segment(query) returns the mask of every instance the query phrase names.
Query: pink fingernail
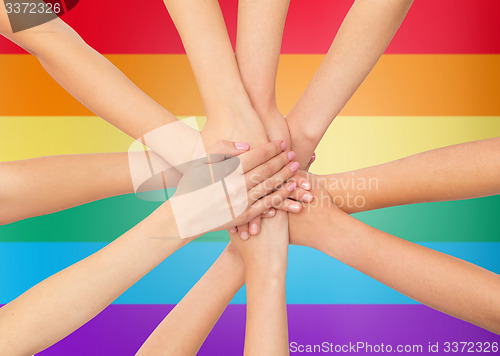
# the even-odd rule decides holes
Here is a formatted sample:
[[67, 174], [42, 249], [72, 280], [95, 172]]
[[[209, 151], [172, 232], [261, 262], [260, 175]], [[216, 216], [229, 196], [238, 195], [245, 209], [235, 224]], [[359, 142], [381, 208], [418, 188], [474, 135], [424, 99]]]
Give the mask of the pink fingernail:
[[236, 233], [237, 232], [237, 228], [236, 227], [232, 227], [228, 230], [232, 233]]
[[250, 227], [250, 234], [255, 235], [256, 235], [258, 231], [258, 227], [257, 224], [251, 224]]
[[289, 152], [288, 153], [288, 157], [289, 161], [290, 161], [294, 160], [296, 156], [295, 152], [291, 151]]
[[301, 183], [300, 187], [305, 190], [310, 190], [311, 188], [311, 186], [309, 182], [305, 182]]
[[290, 167], [292, 171], [293, 172], [297, 172], [299, 170], [300, 166], [301, 165], [297, 162], [293, 162]]
[[248, 150], [250, 147], [251, 146], [247, 143], [240, 142], [236, 142], [235, 144], [235, 148], [239, 150]]
[[287, 146], [287, 144], [284, 140], [281, 144], [281, 147], [283, 151], [286, 150]]
[[243, 240], [247, 240], [249, 237], [249, 235], [247, 231], [244, 231], [240, 233], [240, 235]]
[[297, 186], [295, 182], [293, 182], [289, 184], [287, 188], [289, 188], [287, 189], [291, 192], [295, 190]]
[[289, 208], [292, 212], [299, 213], [301, 208], [299, 204], [291, 204], [289, 207]]
[[307, 193], [303, 195], [302, 200], [305, 202], [311, 202], [314, 198], [312, 194]]

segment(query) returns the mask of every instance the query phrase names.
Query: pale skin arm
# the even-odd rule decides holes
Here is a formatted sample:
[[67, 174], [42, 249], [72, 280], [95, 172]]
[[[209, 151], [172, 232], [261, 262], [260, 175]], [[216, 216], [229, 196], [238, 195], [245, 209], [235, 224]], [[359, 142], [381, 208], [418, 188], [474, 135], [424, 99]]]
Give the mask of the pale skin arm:
[[[0, 225], [12, 223], [23, 219], [52, 213], [102, 199], [119, 195], [135, 193], [130, 174], [129, 159], [129, 153], [104, 153], [98, 154], [64, 155], [43, 157], [24, 160], [0, 163], [0, 175], [2, 179], [2, 184], [0, 190]], [[227, 154], [238, 155], [248, 150], [248, 144], [223, 141], [217, 143], [216, 149]], [[278, 208], [291, 212], [289, 205], [298, 203], [292, 200], [287, 200]], [[292, 196], [296, 199], [303, 200], [305, 191], [301, 189]], [[307, 183], [306, 179], [296, 179], [298, 184]], [[289, 160], [287, 151], [285, 160]]]
[[142, 346], [137, 355], [195, 355], [199, 350], [217, 321], [233, 297], [245, 282], [245, 270], [243, 262], [239, 254], [232, 244], [230, 243], [222, 254], [204, 275], [159, 325]]
[[428, 306], [496, 333], [500, 335], [500, 276], [492, 272], [465, 261], [407, 241], [375, 229], [360, 222], [332, 205], [315, 212], [306, 212], [290, 217], [291, 241], [295, 244], [305, 245], [315, 248], [400, 292], [401, 293]]
[[339, 113], [376, 64], [397, 31], [412, 4], [413, 0], [356, 0], [343, 22], [323, 62], [297, 103], [287, 116], [293, 147], [298, 156], [298, 161], [302, 164], [308, 161], [322, 137], [333, 120]]
[[195, 0], [163, 0], [176, 26], [182, 40], [200, 90], [207, 116], [207, 123], [203, 131], [204, 139], [210, 144], [222, 138], [232, 140], [248, 142], [254, 147], [267, 142], [266, 132], [252, 106], [241, 80], [240, 73], [227, 32], [218, 1], [214, 0], [199, 1]]
[[277, 107], [276, 102], [275, 84], [279, 61], [284, 26], [289, 5], [289, 0], [268, 1], [264, 0], [240, 0], [238, 7], [238, 22], [236, 46], [236, 56], [243, 83], [255, 110], [259, 115], [269, 138], [280, 137], [291, 144], [291, 140], [287, 125]]
[[[362, 195], [366, 200], [366, 205], [360, 208], [353, 206], [342, 206], [343, 210], [349, 213], [378, 209], [391, 206], [428, 202], [468, 199], [500, 194], [500, 162], [498, 153], [500, 149], [500, 138], [492, 138], [483, 140], [454, 145], [424, 152], [387, 163], [358, 170], [320, 177], [332, 198], [339, 196], [346, 202], [348, 196]], [[358, 182], [366, 182], [366, 186], [372, 189], [364, 189]], [[355, 184], [354, 189], [348, 182], [354, 180]]]
[[0, 33], [7, 38], [37, 57], [44, 69], [66, 90], [84, 105], [97, 115], [131, 136], [137, 138], [161, 126], [177, 121], [176, 117], [145, 94], [108, 60], [85, 43], [77, 33], [59, 18], [30, 29], [12, 34], [3, 0], [0, 4]]
[[[288, 330], [285, 286], [289, 237], [289, 232], [286, 226], [289, 217], [283, 213], [277, 214], [275, 218], [262, 224], [262, 232], [248, 240], [244, 241], [233, 236], [232, 241], [241, 256], [245, 266], [245, 277], [247, 297], [247, 312], [244, 354], [248, 356], [259, 355], [288, 355]], [[274, 222], [268, 225], [267, 222]]]
[[[209, 0], [202, 2], [195, 0], [163, 0], [178, 30], [181, 37], [200, 89], [207, 115], [207, 124], [203, 131], [204, 139], [209, 141], [221, 138], [243, 140], [254, 146], [266, 141], [268, 137], [258, 115], [254, 110], [241, 79], [240, 72], [229, 40], [220, 9], [218, 0]], [[247, 330], [245, 347], [246, 353], [253, 353], [256, 347], [264, 347], [274, 350], [280, 349], [287, 338], [282, 339], [283, 334], [287, 335], [286, 316], [273, 314], [272, 318], [266, 319], [266, 326], [250, 325], [255, 320], [262, 320], [266, 308], [262, 307], [249, 308], [249, 325]], [[280, 216], [279, 211], [273, 221], [263, 221], [262, 230], [269, 224], [278, 231], [286, 231], [287, 223], [287, 215]], [[249, 304], [251, 298], [256, 297], [249, 291], [259, 287], [257, 277], [247, 281]], [[271, 300], [282, 299], [281, 303], [287, 304], [283, 294], [273, 291]], [[239, 227], [241, 238], [248, 239], [249, 235], [247, 226]], [[277, 334], [277, 338], [269, 337], [273, 335], [263, 335], [263, 330]], [[262, 299], [256, 299], [255, 303], [261, 303]], [[257, 341], [261, 346], [255, 345]], [[230, 236], [234, 237], [234, 231]], [[259, 232], [257, 227], [254, 231]]]
[[[498, 275], [462, 260], [423, 247], [403, 240], [372, 228], [342, 213], [332, 206], [331, 199], [335, 196], [346, 198], [347, 191], [327, 189], [329, 182], [355, 176], [367, 179], [377, 177], [380, 190], [363, 191], [368, 203], [360, 211], [413, 203], [474, 198], [482, 196], [500, 194], [498, 154], [500, 139], [495, 138], [447, 147], [429, 151], [388, 163], [351, 172], [310, 178], [315, 196], [312, 206], [327, 198], [325, 206], [306, 209], [300, 214], [290, 216], [291, 243], [315, 248], [354, 267], [398, 291], [427, 305], [500, 334], [500, 318], [500, 307], [496, 297], [500, 291], [500, 280]], [[227, 283], [216, 298], [211, 298], [210, 303], [204, 304], [206, 314], [215, 317], [221, 315], [227, 304], [245, 282], [241, 271], [245, 265], [240, 256], [234, 252], [234, 247], [228, 247], [214, 265], [188, 294], [188, 299], [182, 305], [184, 311], [203, 303], [205, 279], [216, 285]], [[150, 337], [145, 345], [161, 350], [168, 346], [188, 344], [188, 339], [171, 337], [158, 328]], [[209, 330], [199, 328], [200, 337], [183, 355], [193, 354], [202, 344]], [[179, 325], [189, 318], [189, 313], [177, 312], [175, 316], [175, 325]], [[440, 270], [441, 274], [433, 279], [430, 271]], [[214, 325], [217, 319], [213, 320], [203, 325]], [[473, 292], [480, 283], [479, 292]], [[332, 231], [332, 224], [339, 228]], [[341, 227], [346, 236], [339, 232]], [[415, 281], [414, 285], [405, 281]], [[162, 324], [170, 322], [168, 318]], [[464, 308], [464, 303], [470, 307]]]
[[2, 189], [0, 189], [0, 225], [9, 223], [35, 216], [52, 213], [90, 202], [105, 198], [134, 192], [129, 171], [128, 153], [107, 153], [105, 154], [91, 154], [52, 156], [26, 160], [0, 163], [0, 175], [2, 179]]
[[[78, 328], [96, 315], [126, 290], [176, 250], [199, 235], [193, 236], [189, 239], [180, 240], [169, 200], [137, 226], [101, 250], [38, 284], [0, 310], [0, 355], [30, 355], [40, 351], [56, 342]], [[249, 208], [234, 220], [218, 228], [223, 229], [234, 224], [239, 224], [248, 221], [283, 200], [293, 191], [295, 184], [289, 183], [269, 195], [280, 181], [289, 178], [294, 174], [284, 162], [289, 161], [278, 140], [246, 153], [241, 156], [249, 198]], [[224, 196], [213, 202], [213, 209], [220, 204], [228, 204]], [[261, 164], [273, 161], [274, 170], [270, 170]], [[268, 185], [255, 184], [259, 180], [263, 183], [269, 181]], [[191, 220], [197, 219], [192, 215]]]

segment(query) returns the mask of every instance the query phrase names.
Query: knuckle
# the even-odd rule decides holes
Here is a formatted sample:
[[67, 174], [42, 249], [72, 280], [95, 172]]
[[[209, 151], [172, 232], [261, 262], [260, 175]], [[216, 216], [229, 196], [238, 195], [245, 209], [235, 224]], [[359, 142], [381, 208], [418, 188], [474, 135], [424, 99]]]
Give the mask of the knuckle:
[[267, 178], [271, 177], [274, 173], [274, 168], [271, 162], [267, 162], [262, 165], [262, 171], [263, 175]]
[[264, 148], [262, 148], [257, 151], [257, 158], [260, 162], [264, 162], [268, 160], [269, 155], [267, 150]]

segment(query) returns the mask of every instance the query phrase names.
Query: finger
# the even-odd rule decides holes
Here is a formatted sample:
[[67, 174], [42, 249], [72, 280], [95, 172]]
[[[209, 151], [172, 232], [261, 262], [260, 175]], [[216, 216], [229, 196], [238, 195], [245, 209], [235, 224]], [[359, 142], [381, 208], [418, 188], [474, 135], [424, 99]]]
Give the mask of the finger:
[[250, 149], [250, 145], [248, 143], [240, 142], [233, 142], [224, 140], [220, 140], [210, 147], [207, 151], [207, 153], [212, 154], [224, 154], [234, 156], [236, 156], [248, 151]]
[[228, 230], [229, 233], [236, 233], [238, 230], [236, 226], [232, 226], [234, 227], [230, 227]]
[[249, 226], [247, 222], [246, 224], [240, 225], [238, 227], [238, 231], [240, 238], [244, 240], [248, 240], [249, 236]]
[[280, 205], [276, 207], [276, 209], [294, 213], [298, 213], [302, 211], [303, 207], [301, 203], [291, 199], [285, 199]]
[[309, 203], [313, 201], [314, 197], [313, 194], [308, 191], [301, 188], [297, 188], [297, 189], [293, 191], [291, 195], [287, 198], [297, 201]]
[[307, 177], [307, 173], [305, 173], [301, 171], [302, 172], [300, 172], [292, 177], [289, 181], [291, 181], [296, 182], [298, 187], [302, 189], [307, 191], [311, 189], [311, 184], [308, 179]]
[[[279, 187], [295, 174], [299, 168], [299, 163], [294, 161], [288, 164], [278, 171], [275, 175], [250, 189], [248, 193], [249, 203], [251, 204], [258, 200], [262, 197], [272, 192]], [[296, 188], [296, 183], [292, 182], [294, 185]]]
[[245, 173], [264, 163], [268, 161], [272, 158], [278, 155], [286, 149], [286, 142], [280, 140], [276, 140], [265, 144], [242, 154], [240, 157], [243, 169]]
[[275, 216], [276, 214], [276, 210], [273, 208], [270, 209], [261, 214], [261, 218], [271, 218]]
[[316, 155], [314, 152], [310, 160], [305, 169], [307, 171], [309, 170], [312, 164], [316, 159]]
[[[296, 157], [295, 153], [291, 151], [286, 151], [272, 158], [268, 161], [262, 164], [248, 172], [245, 173], [245, 181], [248, 189], [252, 188], [268, 179], [274, 175], [282, 169], [286, 165], [290, 162]], [[298, 171], [298, 165], [294, 165], [294, 170], [296, 167]], [[291, 177], [290, 175], [287, 179]], [[280, 182], [283, 183], [284, 181]]]
[[290, 182], [284, 185], [280, 188], [271, 194], [266, 196], [252, 204], [249, 209], [248, 214], [250, 219], [256, 216], [260, 215], [264, 212], [272, 208], [276, 208], [280, 206], [290, 193], [296, 188], [296, 183]]
[[252, 235], [257, 235], [260, 231], [261, 216], [260, 215], [256, 217], [249, 222], [249, 234]]

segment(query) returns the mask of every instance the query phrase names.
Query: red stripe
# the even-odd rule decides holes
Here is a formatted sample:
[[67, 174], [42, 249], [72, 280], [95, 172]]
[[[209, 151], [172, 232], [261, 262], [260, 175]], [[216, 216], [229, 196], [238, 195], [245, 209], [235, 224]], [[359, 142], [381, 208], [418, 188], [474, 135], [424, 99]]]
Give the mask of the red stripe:
[[[387, 52], [397, 54], [500, 54], [500, 49], [500, 0], [417, 0]], [[126, 0], [82, 0], [75, 8], [62, 18], [76, 29], [88, 43], [102, 53], [111, 54], [147, 53], [170, 54], [184, 53], [182, 44], [161, 0], [142, 2]], [[283, 53], [321, 54], [326, 52], [337, 30], [353, 0], [292, 0], [283, 43]], [[237, 0], [220, 0], [233, 43], [235, 38], [236, 26]], [[23, 53], [22, 50], [5, 39], [0, 38], [0, 53]]]

